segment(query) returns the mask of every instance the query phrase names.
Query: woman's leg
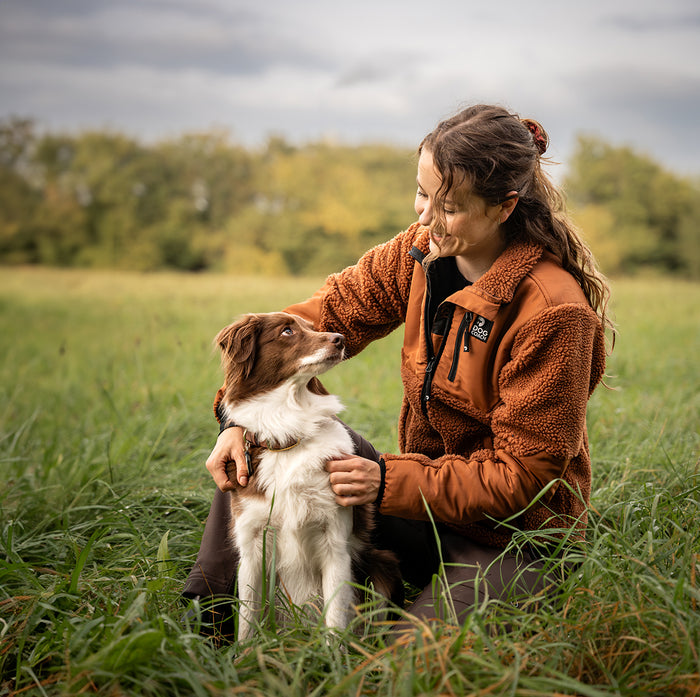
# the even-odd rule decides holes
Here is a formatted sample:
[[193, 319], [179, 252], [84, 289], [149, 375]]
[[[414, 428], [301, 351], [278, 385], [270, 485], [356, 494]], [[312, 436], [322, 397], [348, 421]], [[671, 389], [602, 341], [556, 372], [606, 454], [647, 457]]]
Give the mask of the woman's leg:
[[[196, 561], [185, 583], [182, 594], [185, 599], [202, 601], [199, 610], [201, 620], [200, 633], [211, 637], [217, 644], [234, 641], [236, 632], [234, 613], [231, 597], [234, 593], [238, 556], [229, 538], [230, 504], [228, 494], [216, 489], [203, 535]], [[187, 612], [188, 621], [193, 621], [197, 614], [193, 608]]]
[[[518, 602], [543, 592], [549, 582], [544, 571], [544, 562], [533, 560], [527, 552], [518, 555], [506, 553], [502, 550], [483, 546], [449, 531], [442, 530], [441, 539], [445, 568], [438, 580], [427, 585], [406, 611], [421, 621], [440, 620], [455, 620], [460, 623], [485, 599], [497, 599]], [[398, 635], [416, 628], [410, 621], [397, 623], [393, 631]], [[445, 589], [445, 585], [449, 590], [449, 595]]]
[[190, 598], [223, 595], [233, 594], [238, 564], [238, 556], [229, 538], [230, 511], [229, 494], [216, 489], [203, 535], [196, 561], [185, 583], [183, 595]]

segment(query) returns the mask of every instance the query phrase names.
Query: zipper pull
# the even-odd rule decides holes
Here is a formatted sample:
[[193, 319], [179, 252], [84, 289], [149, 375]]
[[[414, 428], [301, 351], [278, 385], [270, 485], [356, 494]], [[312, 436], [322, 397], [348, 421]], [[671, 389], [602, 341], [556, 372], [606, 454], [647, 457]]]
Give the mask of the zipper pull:
[[426, 366], [425, 372], [424, 387], [429, 387], [432, 376], [436, 366], [437, 361], [437, 357], [433, 355], [429, 360]]
[[429, 360], [426, 366], [424, 380], [421, 392], [421, 401], [423, 412], [427, 418], [426, 404], [430, 399], [430, 393], [433, 373], [437, 362], [437, 356], [432, 356]]
[[474, 318], [474, 314], [470, 311], [466, 313], [466, 322], [467, 322], [463, 337], [463, 352], [470, 352], [470, 342], [471, 328], [471, 324]]

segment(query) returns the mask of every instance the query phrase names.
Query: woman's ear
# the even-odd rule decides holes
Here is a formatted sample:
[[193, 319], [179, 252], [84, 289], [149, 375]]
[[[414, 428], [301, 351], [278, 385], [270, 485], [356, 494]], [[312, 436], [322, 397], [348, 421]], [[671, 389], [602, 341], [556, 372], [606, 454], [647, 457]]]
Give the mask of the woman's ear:
[[500, 205], [499, 219], [499, 223], [503, 224], [509, 218], [516, 206], [519, 199], [518, 191], [510, 191]]

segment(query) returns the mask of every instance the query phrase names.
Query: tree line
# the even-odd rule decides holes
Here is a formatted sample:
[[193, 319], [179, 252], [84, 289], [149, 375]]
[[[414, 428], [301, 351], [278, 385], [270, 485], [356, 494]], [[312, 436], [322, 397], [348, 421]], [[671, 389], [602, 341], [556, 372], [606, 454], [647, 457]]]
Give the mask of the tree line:
[[[103, 268], [205, 270], [266, 274], [322, 275], [354, 262], [364, 250], [391, 237], [412, 222], [416, 153], [388, 145], [348, 146], [323, 141], [295, 147], [279, 137], [271, 137], [261, 148], [246, 148], [232, 141], [227, 132], [211, 130], [148, 145], [117, 132], [97, 131], [75, 134], [39, 133], [31, 120], [17, 118], [0, 122], [0, 264], [38, 264]], [[644, 155], [591, 138], [580, 137], [564, 184], [571, 210], [606, 274], [631, 273], [646, 269], [700, 278], [700, 184], [669, 172]]]

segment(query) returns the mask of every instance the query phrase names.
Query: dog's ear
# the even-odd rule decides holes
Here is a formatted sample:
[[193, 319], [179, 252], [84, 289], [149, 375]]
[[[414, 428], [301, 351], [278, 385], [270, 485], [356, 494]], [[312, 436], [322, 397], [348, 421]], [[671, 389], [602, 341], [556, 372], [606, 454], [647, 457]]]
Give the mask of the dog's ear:
[[252, 314], [243, 317], [234, 323], [221, 330], [215, 338], [215, 342], [219, 347], [222, 353], [222, 362], [227, 372], [233, 368], [244, 379], [250, 375], [254, 364], [258, 332], [261, 324], [259, 318]]
[[314, 377], [307, 383], [307, 388], [312, 394], [324, 396], [329, 394], [329, 393], [318, 378], [319, 377]]

